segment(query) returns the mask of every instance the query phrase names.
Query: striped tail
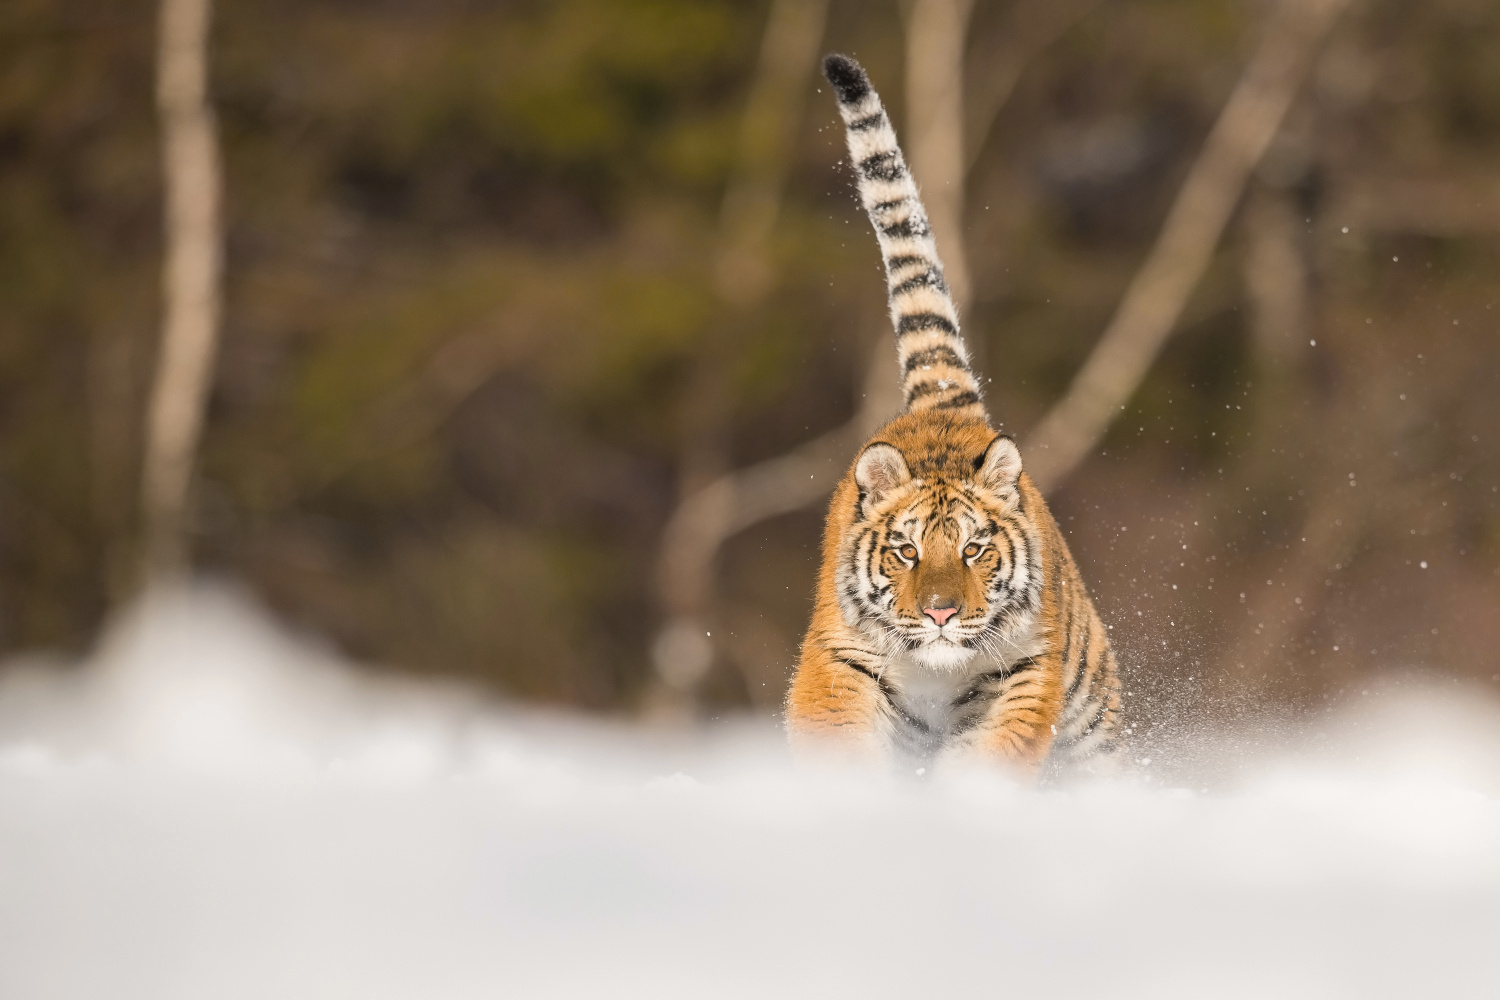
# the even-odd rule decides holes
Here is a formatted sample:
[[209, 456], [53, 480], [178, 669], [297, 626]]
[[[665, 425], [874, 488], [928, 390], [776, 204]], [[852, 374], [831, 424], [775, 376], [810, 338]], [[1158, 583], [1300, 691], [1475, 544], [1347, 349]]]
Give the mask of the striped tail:
[[886, 270], [890, 313], [895, 328], [905, 404], [910, 411], [937, 409], [959, 411], [970, 407], [983, 418], [978, 381], [970, 368], [968, 353], [959, 331], [957, 311], [949, 292], [924, 208], [881, 102], [860, 64], [843, 55], [828, 55], [823, 68], [836, 93], [862, 201], [876, 231]]

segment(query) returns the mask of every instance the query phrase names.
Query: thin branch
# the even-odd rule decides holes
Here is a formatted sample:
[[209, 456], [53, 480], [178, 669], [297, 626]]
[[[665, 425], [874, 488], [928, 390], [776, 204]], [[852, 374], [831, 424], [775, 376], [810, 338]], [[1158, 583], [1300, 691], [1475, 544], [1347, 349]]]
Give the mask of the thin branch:
[[1204, 271], [1250, 175], [1275, 134], [1319, 46], [1348, 0], [1282, 0], [1171, 208], [1158, 239], [1127, 290], [1111, 322], [1064, 396], [1033, 432], [1027, 450], [1028, 471], [1044, 492], [1056, 487], [1087, 456], [1143, 379]]
[[180, 572], [186, 568], [188, 512], [194, 460], [202, 428], [218, 337], [222, 259], [220, 223], [221, 173], [213, 113], [207, 98], [207, 47], [211, 0], [163, 0], [161, 11], [157, 99], [162, 128], [165, 193], [166, 260], [163, 275], [165, 318], [148, 418], [142, 496], [146, 541], [146, 572], [155, 578]]
[[1500, 232], [1500, 183], [1493, 176], [1479, 175], [1391, 177], [1385, 176], [1346, 176], [1335, 183], [1325, 221], [1358, 237], [1371, 232], [1406, 232], [1441, 237], [1484, 235]]
[[889, 338], [880, 336], [867, 369], [862, 402], [853, 419], [783, 455], [725, 475], [683, 500], [664, 530], [657, 582], [668, 601], [677, 606], [688, 605], [711, 584], [712, 564], [718, 550], [728, 538], [764, 520], [802, 508], [827, 496], [849, 465], [854, 449], [899, 410], [901, 397], [890, 358]]

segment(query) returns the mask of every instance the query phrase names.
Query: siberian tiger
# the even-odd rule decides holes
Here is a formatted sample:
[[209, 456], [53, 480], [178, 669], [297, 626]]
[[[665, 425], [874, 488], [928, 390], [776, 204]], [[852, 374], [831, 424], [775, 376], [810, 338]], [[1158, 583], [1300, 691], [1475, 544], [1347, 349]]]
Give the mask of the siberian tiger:
[[836, 93], [863, 205], [874, 225], [884, 261], [906, 409], [871, 437], [836, 488], [827, 515], [814, 611], [787, 699], [787, 720], [794, 747], [827, 746], [888, 763], [996, 762], [1025, 775], [1090, 758], [1106, 759], [1115, 746], [1120, 687], [1110, 643], [1055, 519], [1025, 471], [1015, 442], [989, 425], [922, 204], [885, 111], [861, 66], [845, 56], [830, 55], [823, 68]]

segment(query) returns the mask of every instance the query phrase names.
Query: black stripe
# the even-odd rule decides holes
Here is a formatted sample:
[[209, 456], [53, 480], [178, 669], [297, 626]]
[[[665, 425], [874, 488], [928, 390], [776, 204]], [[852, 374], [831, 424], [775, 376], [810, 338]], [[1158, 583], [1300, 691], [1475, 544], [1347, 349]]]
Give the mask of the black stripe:
[[903, 722], [924, 735], [931, 735], [931, 727], [908, 711], [896, 700], [895, 693], [889, 684], [878, 677], [865, 666], [847, 658], [835, 656], [835, 660], [874, 680], [889, 706]]
[[880, 684], [880, 679], [875, 673], [865, 666], [851, 659], [840, 656], [835, 656], [835, 660], [866, 676]]
[[[1014, 519], [1007, 519], [1001, 529], [1011, 541], [1011, 558], [1016, 559], [1016, 568], [1022, 561], [1022, 556], [1026, 556], [1026, 573], [1031, 579], [1032, 590], [1041, 591], [1041, 567], [1037, 563], [1037, 552], [1032, 545], [1032, 536], [1026, 533], [1026, 526]], [[1012, 574], [1016, 573], [1013, 567]]]
[[944, 294], [948, 294], [949, 290], [941, 271], [935, 268], [931, 268], [907, 279], [889, 290], [889, 295], [894, 296], [906, 293], [921, 287], [933, 287]]
[[1064, 711], [1067, 707], [1080, 688], [1087, 674], [1089, 648], [1091, 637], [1091, 630], [1085, 629], [1083, 633], [1083, 642], [1078, 661], [1077, 672], [1065, 694], [1064, 701]]
[[904, 373], [909, 374], [917, 368], [925, 365], [946, 364], [966, 370], [966, 366], [960, 356], [952, 349], [944, 345], [939, 345], [912, 354], [907, 360], [904, 366]]
[[906, 169], [897, 150], [873, 155], [860, 162], [859, 169], [864, 178], [893, 181], [905, 175]]
[[907, 238], [922, 237], [930, 235], [930, 229], [925, 218], [914, 213], [906, 219], [878, 229], [880, 234], [888, 238]]
[[955, 325], [945, 317], [934, 313], [923, 312], [904, 316], [897, 322], [896, 333], [898, 337], [908, 333], [934, 329], [941, 330], [951, 335], [957, 336], [958, 331]]
[[898, 199], [879, 203], [869, 209], [870, 214], [887, 212], [905, 205], [910, 201], [910, 197], [903, 197]]
[[1065, 575], [1061, 572], [1054, 572], [1054, 578], [1059, 581], [1057, 588], [1059, 593], [1058, 604], [1058, 609], [1064, 620], [1071, 620], [1078, 614], [1077, 607], [1078, 601], [1077, 586], [1066, 586], [1067, 581]]
[[1072, 635], [1072, 630], [1064, 626], [1064, 645], [1060, 662], [1061, 666], [1065, 669], [1069, 661], [1071, 653]]
[[[1031, 583], [1028, 589], [1028, 608], [1036, 605], [1041, 595], [1042, 588], [1045, 582], [1044, 577], [1045, 566], [1043, 566], [1041, 553], [1038, 549], [1039, 544], [1034, 531], [1030, 532], [1019, 528], [1025, 542], [1028, 560], [1028, 569], [1031, 579]], [[1018, 497], [1021, 492], [1017, 490]]]
[[[1014, 541], [1007, 530], [999, 530], [992, 536], [992, 540], [997, 543], [1003, 540], [1007, 549], [1001, 564], [1008, 563], [1010, 575], [1014, 575], [1016, 567], [1016, 547]], [[1006, 580], [1007, 587], [1010, 581]]]
[[1088, 737], [1103, 720], [1107, 714], [1109, 709], [1109, 701], [1107, 696], [1101, 700], [1097, 712], [1079, 736], [1075, 738], [1075, 743]]
[[988, 672], [976, 679], [977, 682], [994, 680], [1001, 681], [1009, 679], [1023, 673], [1037, 668], [1036, 659], [1028, 657], [1015, 663], [1004, 669]]
[[1028, 658], [1019, 661], [1007, 668], [988, 672], [975, 678], [969, 690], [952, 703], [952, 707], [957, 708], [972, 703], [984, 694], [980, 687], [987, 684], [1006, 681], [1029, 671], [1035, 670], [1038, 666], [1034, 658]]
[[894, 693], [887, 685], [882, 684], [881, 689], [890, 707], [900, 718], [903, 722], [923, 735], [931, 735], [932, 731], [931, 727], [921, 719], [913, 715], [896, 700]]
[[847, 127], [850, 131], [859, 132], [867, 131], [877, 127], [883, 123], [885, 119], [884, 111], [882, 110], [870, 115], [856, 120], [848, 124]]
[[910, 402], [928, 396], [947, 391], [947, 387], [940, 387], [936, 381], [922, 381], [911, 385], [906, 391], [906, 400]]
[[955, 709], [963, 707], [972, 703], [980, 698], [983, 693], [978, 684], [986, 678], [978, 678], [975, 682], [975, 686], [971, 687], [963, 694], [954, 700], [951, 704], [951, 708]]
[[908, 255], [891, 256], [886, 262], [887, 272], [893, 272], [901, 268], [917, 264], [932, 266], [932, 262], [926, 257], [922, 255]]
[[974, 391], [965, 391], [934, 404], [936, 408], [949, 409], [954, 409], [979, 403], [979, 396]]

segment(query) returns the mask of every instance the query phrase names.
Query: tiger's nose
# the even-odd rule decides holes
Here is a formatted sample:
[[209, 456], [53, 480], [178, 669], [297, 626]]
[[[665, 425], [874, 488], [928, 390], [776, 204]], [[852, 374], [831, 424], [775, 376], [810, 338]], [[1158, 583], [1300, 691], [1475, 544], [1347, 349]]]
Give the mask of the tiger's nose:
[[940, 627], [944, 625], [948, 619], [957, 613], [956, 607], [945, 607], [943, 608], [924, 608], [923, 613], [931, 618]]

